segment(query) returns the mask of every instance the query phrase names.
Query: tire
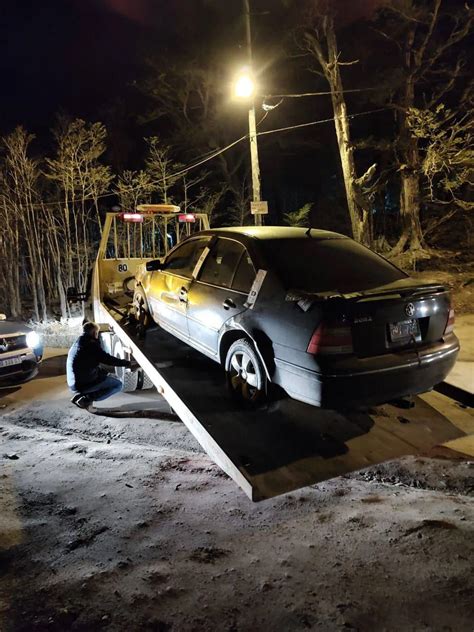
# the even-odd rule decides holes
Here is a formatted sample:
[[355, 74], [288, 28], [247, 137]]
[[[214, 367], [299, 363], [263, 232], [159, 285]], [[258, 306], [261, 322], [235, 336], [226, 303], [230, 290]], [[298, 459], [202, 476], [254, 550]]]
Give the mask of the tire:
[[[123, 392], [132, 392], [137, 390], [138, 382], [138, 374], [139, 370], [131, 371], [125, 367], [115, 367], [115, 373], [118, 379], [122, 380], [123, 388]], [[125, 359], [125, 352], [122, 343], [119, 338], [115, 336], [113, 343], [113, 355], [120, 358]]]
[[154, 388], [154, 384], [153, 383], [143, 369], [140, 368], [137, 373], [138, 373], [137, 389], [140, 390], [145, 390], [149, 389]]
[[124, 293], [128, 296], [133, 296], [134, 294], [135, 278], [134, 276], [129, 276], [124, 279], [123, 284], [123, 289]]
[[234, 399], [245, 406], [252, 407], [260, 404], [266, 399], [267, 381], [264, 367], [253, 345], [248, 340], [243, 338], [238, 340], [231, 345], [227, 353], [225, 361], [225, 366], [227, 385]]
[[148, 310], [145, 297], [143, 293], [139, 290], [135, 290], [133, 301], [133, 312], [136, 322], [137, 332], [139, 337], [143, 336], [146, 330], [151, 323], [151, 317]]

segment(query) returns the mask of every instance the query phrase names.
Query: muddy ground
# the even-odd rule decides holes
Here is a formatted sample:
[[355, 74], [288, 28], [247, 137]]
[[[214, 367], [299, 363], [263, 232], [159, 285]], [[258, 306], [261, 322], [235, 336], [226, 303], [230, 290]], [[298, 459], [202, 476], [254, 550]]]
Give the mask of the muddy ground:
[[[80, 630], [235, 631], [272, 630], [473, 630], [474, 613], [474, 462], [467, 457], [447, 458], [441, 449], [438, 458], [407, 457], [254, 505], [207, 456], [181, 422], [156, 418], [116, 419], [94, 416], [70, 406], [63, 378], [54, 362], [46, 363], [41, 377], [20, 388], [0, 392], [3, 417], [0, 422], [0, 630], [10, 632]], [[164, 401], [153, 408], [169, 413]], [[136, 408], [132, 394], [123, 403]]]

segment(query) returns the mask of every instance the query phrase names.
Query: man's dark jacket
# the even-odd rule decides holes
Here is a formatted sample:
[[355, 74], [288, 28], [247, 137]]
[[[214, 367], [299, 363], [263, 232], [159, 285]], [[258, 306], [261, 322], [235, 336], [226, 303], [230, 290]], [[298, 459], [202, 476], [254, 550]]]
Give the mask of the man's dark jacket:
[[67, 361], [67, 383], [71, 390], [80, 392], [84, 388], [99, 384], [107, 377], [107, 372], [101, 369], [99, 365], [104, 364], [110, 366], [119, 366], [126, 367], [130, 366], [130, 361], [118, 358], [107, 353], [102, 349], [100, 341], [84, 333], [78, 338], [69, 351]]

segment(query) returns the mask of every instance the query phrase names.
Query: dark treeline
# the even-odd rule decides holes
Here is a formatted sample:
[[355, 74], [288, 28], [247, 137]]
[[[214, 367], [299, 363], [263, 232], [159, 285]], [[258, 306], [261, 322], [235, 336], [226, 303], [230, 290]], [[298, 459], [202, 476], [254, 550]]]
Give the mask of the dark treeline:
[[[259, 133], [323, 119], [333, 121], [259, 136], [263, 197], [269, 201], [271, 223], [305, 224], [342, 231], [398, 260], [415, 262], [434, 255], [435, 249], [470, 247], [473, 203], [473, 96], [469, 54], [473, 11], [458, 0], [403, 0], [336, 2], [321, 0], [253, 0], [252, 9], [255, 75], [258, 83], [257, 110]], [[67, 317], [66, 288], [84, 289], [100, 235], [103, 214], [115, 206], [128, 210], [143, 202], [174, 202], [186, 209], [209, 213], [211, 226], [249, 223], [250, 185], [248, 139], [219, 154], [220, 150], [247, 133], [247, 105], [231, 98], [232, 76], [245, 61], [244, 28], [240, 2], [198, 1], [174, 4], [162, 18], [161, 30], [148, 27], [136, 50], [136, 72], [117, 97], [97, 106], [97, 117], [79, 106], [57, 117], [50, 135], [37, 138], [23, 124], [4, 134], [1, 141], [0, 194], [2, 307], [15, 316], [30, 312], [38, 321], [56, 312]], [[214, 157], [195, 168], [189, 168], [210, 156]], [[320, 96], [298, 96], [316, 92], [327, 93]], [[157, 43], [154, 34], [167, 32]]]

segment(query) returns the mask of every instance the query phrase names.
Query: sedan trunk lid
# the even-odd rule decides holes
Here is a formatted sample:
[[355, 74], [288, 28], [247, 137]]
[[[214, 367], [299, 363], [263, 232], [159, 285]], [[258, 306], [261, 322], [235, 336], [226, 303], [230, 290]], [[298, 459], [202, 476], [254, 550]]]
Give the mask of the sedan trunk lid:
[[359, 357], [375, 356], [411, 347], [418, 347], [430, 344], [443, 338], [450, 313], [451, 306], [449, 292], [440, 284], [421, 284], [414, 279], [404, 278], [388, 284], [368, 290], [346, 294], [336, 292], [310, 293], [298, 291], [290, 291], [287, 295], [287, 300], [295, 301], [306, 312], [315, 301], [322, 306], [325, 321], [329, 323], [343, 320], [351, 326], [353, 351]]

